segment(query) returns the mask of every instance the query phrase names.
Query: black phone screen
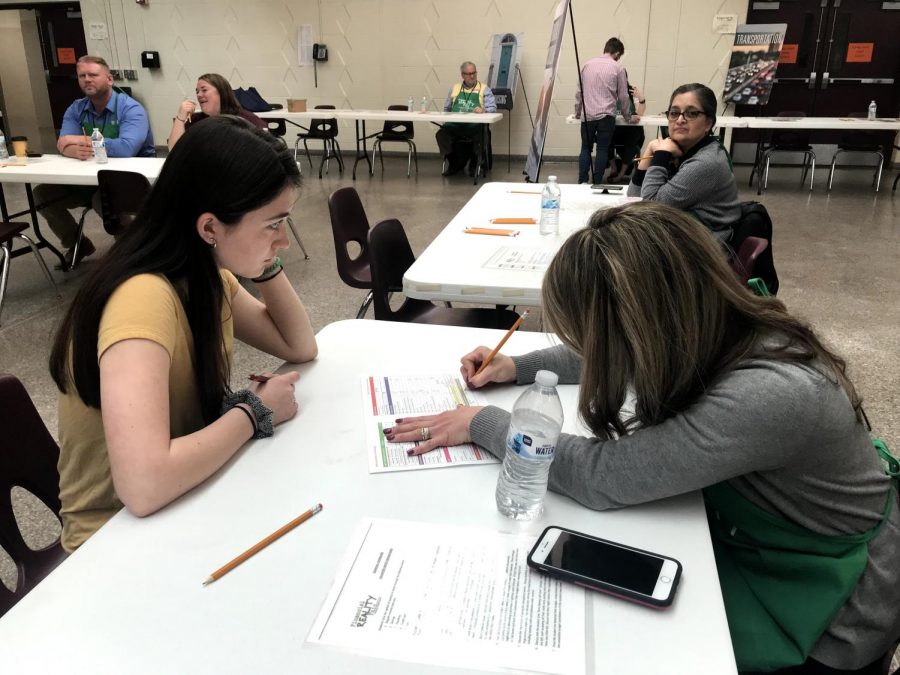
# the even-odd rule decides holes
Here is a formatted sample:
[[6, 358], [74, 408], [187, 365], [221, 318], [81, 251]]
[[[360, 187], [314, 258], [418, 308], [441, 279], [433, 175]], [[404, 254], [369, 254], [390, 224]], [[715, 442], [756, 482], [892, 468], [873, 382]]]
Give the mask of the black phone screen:
[[649, 596], [653, 594], [664, 560], [657, 557], [577, 535], [563, 530], [546, 559], [546, 565], [637, 592]]

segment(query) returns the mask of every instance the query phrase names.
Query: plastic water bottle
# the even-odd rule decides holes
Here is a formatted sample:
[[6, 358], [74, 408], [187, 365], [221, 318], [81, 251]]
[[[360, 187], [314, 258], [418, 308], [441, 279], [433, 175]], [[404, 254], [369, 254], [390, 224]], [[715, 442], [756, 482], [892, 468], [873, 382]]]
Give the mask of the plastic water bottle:
[[9, 156], [5, 137], [2, 131], [0, 131], [0, 160], [8, 160]]
[[101, 164], [108, 163], [107, 151], [106, 151], [104, 138], [99, 129], [95, 127], [92, 132], [91, 137], [94, 159], [96, 163]]
[[428, 100], [427, 96], [423, 96], [421, 100], [420, 109], [420, 111], [424, 113], [428, 111]]
[[557, 182], [557, 177], [550, 175], [548, 180], [542, 191], [540, 225], [539, 223], [539, 231], [541, 235], [556, 235], [559, 231], [559, 217], [561, 202], [561, 191]]
[[556, 387], [559, 377], [551, 371], [542, 370], [537, 373], [534, 384], [519, 397], [514, 406], [507, 438], [507, 450], [496, 488], [496, 501], [498, 509], [503, 515], [516, 520], [533, 520], [543, 513], [543, 500], [547, 490], [549, 472], [563, 421], [563, 411]]
[[407, 110], [411, 113], [414, 109], [414, 100], [412, 96], [409, 96], [407, 100]]
[[872, 121], [876, 120], [877, 116], [877, 108], [876, 103], [873, 99], [868, 106], [868, 113], [867, 118]]

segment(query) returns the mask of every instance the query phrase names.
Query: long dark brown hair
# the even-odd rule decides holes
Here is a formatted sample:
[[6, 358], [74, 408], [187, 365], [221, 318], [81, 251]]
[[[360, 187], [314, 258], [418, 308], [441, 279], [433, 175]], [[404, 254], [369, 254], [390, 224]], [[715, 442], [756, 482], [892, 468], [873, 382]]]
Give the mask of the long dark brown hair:
[[[549, 267], [543, 283], [543, 307], [550, 327], [583, 359], [579, 415], [596, 436], [603, 438], [625, 433], [630, 427], [655, 425], [689, 407], [722, 375], [748, 356], [807, 364], [842, 386], [861, 422], [861, 401], [847, 375], [845, 361], [824, 346], [809, 326], [790, 315], [779, 299], [755, 296], [729, 268], [719, 244], [701, 223], [677, 209], [654, 202], [641, 202], [594, 212], [586, 228], [573, 234], [563, 245]], [[633, 419], [623, 420], [619, 416], [629, 386], [633, 387], [638, 401]]]
[[208, 73], [200, 76], [197, 81], [202, 80], [206, 82], [216, 89], [219, 95], [220, 101], [220, 114], [239, 115], [241, 107], [228, 80], [222, 75], [214, 73]]
[[226, 225], [236, 225], [244, 215], [269, 203], [288, 187], [299, 185], [300, 174], [291, 154], [278, 138], [255, 128], [241, 118], [220, 115], [210, 118], [182, 138], [168, 156], [154, 187], [135, 219], [101, 260], [94, 264], [68, 310], [55, 337], [49, 363], [51, 376], [61, 392], [70, 392], [72, 386], [86, 405], [99, 409], [101, 405], [97, 346], [99, 324], [109, 297], [123, 283], [135, 275], [148, 273], [165, 276], [179, 292], [193, 336], [195, 375], [204, 420], [209, 423], [218, 418], [221, 401], [228, 390], [230, 374], [222, 335], [223, 283], [211, 249], [200, 236], [195, 225], [201, 213], [210, 212]]

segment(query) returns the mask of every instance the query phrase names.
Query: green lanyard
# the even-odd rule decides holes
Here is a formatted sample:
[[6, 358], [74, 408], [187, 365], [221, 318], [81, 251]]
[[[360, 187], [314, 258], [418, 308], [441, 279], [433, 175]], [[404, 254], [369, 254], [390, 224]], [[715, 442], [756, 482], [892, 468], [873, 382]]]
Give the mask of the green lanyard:
[[[82, 112], [80, 118], [79, 123], [85, 135], [90, 136], [95, 128], [99, 129], [105, 139], [117, 139], [119, 136], [119, 125], [117, 112], [119, 104], [119, 98], [115, 91], [112, 95], [116, 97], [115, 104], [115, 108], [112, 112], [105, 108], [99, 115], [95, 114], [92, 105], [89, 100], [86, 107]], [[86, 116], [90, 113], [90, 124], [86, 124]], [[105, 120], [102, 124], [98, 124], [98, 120]]]

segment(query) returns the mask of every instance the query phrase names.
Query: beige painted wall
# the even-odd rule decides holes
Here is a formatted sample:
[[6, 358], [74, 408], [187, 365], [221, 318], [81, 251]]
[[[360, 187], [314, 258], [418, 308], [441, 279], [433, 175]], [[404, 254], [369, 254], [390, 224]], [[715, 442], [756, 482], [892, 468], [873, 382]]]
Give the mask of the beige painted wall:
[[1, 10], [0, 15], [0, 84], [3, 88], [7, 119], [6, 126], [11, 136], [24, 135], [28, 137], [32, 149], [47, 152], [55, 151], [55, 133], [45, 81], [34, 13], [26, 10]]
[[[323, 103], [360, 108], [382, 107], [427, 95], [435, 108], [442, 105], [447, 89], [458, 77], [458, 64], [467, 58], [476, 62], [482, 74], [487, 74], [492, 33], [525, 32], [521, 65], [528, 98], [533, 107], [538, 98], [555, 0], [151, 0], [145, 5], [98, 0], [81, 0], [88, 49], [108, 59], [114, 68], [136, 68], [139, 78], [133, 85], [136, 95], [146, 104], [157, 144], [163, 143], [171, 127], [171, 120], [182, 98], [192, 97], [197, 75], [216, 71], [228, 77], [234, 87], [255, 85], [270, 102], [283, 102], [288, 97], [308, 99], [310, 106]], [[623, 62], [634, 82], [644, 86], [650, 112], [662, 110], [673, 87], [688, 81], [700, 81], [721, 89], [733, 39], [711, 32], [714, 14], [737, 14], [739, 22], [745, 19], [747, 0], [573, 0], [581, 60], [599, 54], [607, 37], [619, 36], [627, 46]], [[577, 75], [571, 33], [567, 28], [545, 149], [545, 155], [576, 155], [579, 149], [578, 128], [564, 123], [572, 109]], [[521, 91], [510, 120], [495, 126], [494, 144], [497, 152], [506, 152], [507, 123], [512, 125], [512, 152], [524, 155], [532, 131]], [[313, 68], [297, 66], [296, 37], [298, 24], [312, 24], [314, 41], [327, 43], [331, 59], [319, 67], [318, 89], [313, 85]], [[140, 67], [139, 53], [146, 49], [160, 52], [161, 70], [151, 71]], [[419, 124], [417, 141], [422, 151], [437, 151], [430, 128]], [[92, 41], [89, 28], [92, 22], [106, 23], [109, 38]], [[353, 136], [352, 122], [342, 127], [345, 149]]]

